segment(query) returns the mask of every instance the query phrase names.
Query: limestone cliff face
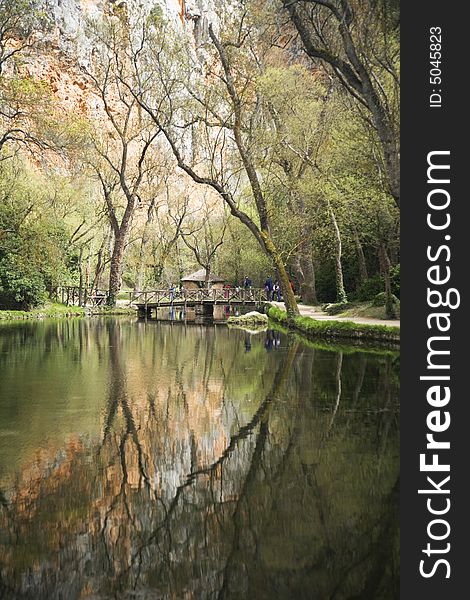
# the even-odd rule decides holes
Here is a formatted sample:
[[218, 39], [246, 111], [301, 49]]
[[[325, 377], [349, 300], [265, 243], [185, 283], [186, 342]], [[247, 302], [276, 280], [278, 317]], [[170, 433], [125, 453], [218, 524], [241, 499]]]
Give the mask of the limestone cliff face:
[[50, 31], [44, 36], [44, 41], [57, 47], [68, 54], [74, 54], [84, 65], [89, 62], [91, 47], [86, 35], [86, 20], [99, 20], [105, 15], [113, 15], [119, 10], [124, 10], [128, 16], [130, 23], [134, 23], [156, 7], [160, 7], [166, 18], [179, 22], [185, 27], [194, 31], [196, 38], [207, 26], [208, 22], [216, 19], [215, 8], [216, 0], [43, 0], [43, 8], [51, 18], [54, 24]]
[[89, 90], [89, 84], [80, 67], [90, 68], [92, 64], [93, 44], [87, 34], [87, 24], [91, 21], [99, 21], [105, 16], [110, 16], [124, 10], [130, 23], [134, 24], [158, 6], [166, 18], [173, 21], [176, 26], [183, 27], [193, 39], [196, 47], [203, 41], [209, 22], [216, 22], [215, 5], [218, 0], [42, 0], [42, 8], [50, 18], [47, 30], [38, 30], [36, 34], [37, 48], [32, 54], [24, 59], [22, 70], [25, 74], [48, 83], [58, 102], [66, 110], [78, 110], [83, 114], [96, 113], [99, 109], [99, 102]]

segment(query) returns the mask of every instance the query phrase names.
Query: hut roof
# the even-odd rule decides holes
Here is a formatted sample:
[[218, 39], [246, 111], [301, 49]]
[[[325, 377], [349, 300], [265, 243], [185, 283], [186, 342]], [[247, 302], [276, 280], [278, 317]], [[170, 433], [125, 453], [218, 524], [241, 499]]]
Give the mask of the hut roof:
[[[204, 282], [206, 278], [206, 269], [201, 269], [184, 277], [180, 280], [183, 282], [187, 281], [188, 282], [192, 281], [193, 282]], [[209, 276], [209, 283], [223, 282], [226, 280], [216, 275], [211, 273]]]

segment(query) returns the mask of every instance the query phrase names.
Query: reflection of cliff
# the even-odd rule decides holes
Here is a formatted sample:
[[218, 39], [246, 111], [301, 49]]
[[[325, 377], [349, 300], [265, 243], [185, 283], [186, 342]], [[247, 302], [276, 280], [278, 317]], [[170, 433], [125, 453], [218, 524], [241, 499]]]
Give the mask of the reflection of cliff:
[[75, 356], [85, 373], [95, 355], [108, 375], [108, 386], [101, 413], [102, 439], [87, 440], [83, 432], [27, 470], [5, 495], [8, 504], [1, 512], [0, 553], [4, 558], [0, 573], [0, 596], [7, 598], [146, 598], [281, 598], [392, 598], [396, 573], [397, 444], [396, 397], [390, 359], [322, 352], [290, 342], [277, 353], [265, 351], [263, 340], [254, 338], [252, 352], [246, 356], [242, 332], [107, 321], [83, 333], [83, 353]]

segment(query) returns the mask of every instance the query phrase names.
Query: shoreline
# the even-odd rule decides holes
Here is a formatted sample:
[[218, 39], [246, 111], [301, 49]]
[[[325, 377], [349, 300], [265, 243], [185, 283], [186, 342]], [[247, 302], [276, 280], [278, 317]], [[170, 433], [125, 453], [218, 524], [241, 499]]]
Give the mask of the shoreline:
[[294, 318], [293, 322], [288, 323], [286, 311], [272, 305], [266, 308], [266, 313], [271, 320], [281, 324], [294, 332], [297, 331], [310, 338], [336, 339], [345, 339], [358, 341], [365, 340], [371, 340], [395, 345], [399, 345], [400, 341], [400, 328], [395, 326], [362, 323], [351, 321], [353, 320], [336, 320], [333, 318], [318, 320], [308, 316], [301, 315]]
[[70, 307], [62, 305], [50, 305], [29, 311], [15, 310], [0, 310], [0, 322], [28, 320], [40, 320], [48, 318], [68, 318], [100, 316], [126, 316], [135, 315], [135, 309], [118, 307], [110, 308], [106, 307], [93, 309], [80, 307]]

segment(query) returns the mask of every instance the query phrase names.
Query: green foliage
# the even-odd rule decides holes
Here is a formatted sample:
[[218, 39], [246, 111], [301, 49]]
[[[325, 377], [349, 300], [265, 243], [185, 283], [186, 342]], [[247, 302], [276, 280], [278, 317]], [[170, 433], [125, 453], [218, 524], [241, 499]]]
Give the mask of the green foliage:
[[70, 307], [62, 304], [52, 303], [47, 303], [45, 306], [27, 311], [19, 310], [0, 310], [0, 321], [32, 319], [51, 318], [78, 316], [85, 316], [85, 309], [77, 306]]
[[60, 283], [66, 272], [65, 261], [67, 257], [67, 237], [63, 225], [55, 221], [52, 214], [47, 210], [47, 195], [43, 195], [44, 185], [35, 175], [23, 169], [20, 165], [15, 164], [3, 167], [0, 173], [0, 302], [2, 308], [18, 308], [26, 310], [40, 306], [46, 300], [48, 287]]
[[240, 223], [236, 219], [230, 220], [228, 229], [226, 233], [226, 242], [219, 248], [217, 259], [216, 271], [228, 281], [231, 285], [242, 284], [245, 275], [250, 277], [254, 287], [262, 287], [267, 275], [272, 273], [272, 267], [270, 262], [266, 256], [260, 249], [258, 244], [249, 231]]
[[16, 257], [8, 256], [0, 258], [0, 307], [4, 307], [8, 308], [19, 307], [25, 309], [39, 307], [46, 299], [46, 288], [44, 280], [41, 273], [33, 268], [24, 268], [20, 261], [15, 260]]
[[155, 4], [149, 12], [148, 21], [152, 25], [157, 28], [162, 26], [166, 21], [164, 15], [163, 8], [159, 4]]
[[378, 294], [384, 290], [384, 282], [382, 277], [378, 274], [370, 278], [360, 285], [357, 292], [357, 300], [362, 301], [372, 301]]
[[398, 298], [400, 298], [400, 264], [398, 264], [390, 269], [390, 274], [392, 293]]
[[[374, 298], [372, 302], [373, 306], [385, 306], [387, 301], [387, 296], [385, 292], [379, 292]], [[393, 294], [392, 295], [392, 300], [393, 304], [398, 302], [398, 298]]]
[[336, 299], [336, 283], [334, 265], [332, 260], [328, 259], [320, 262], [317, 267], [315, 274], [316, 278], [316, 288], [319, 301], [325, 303], [333, 303]]

